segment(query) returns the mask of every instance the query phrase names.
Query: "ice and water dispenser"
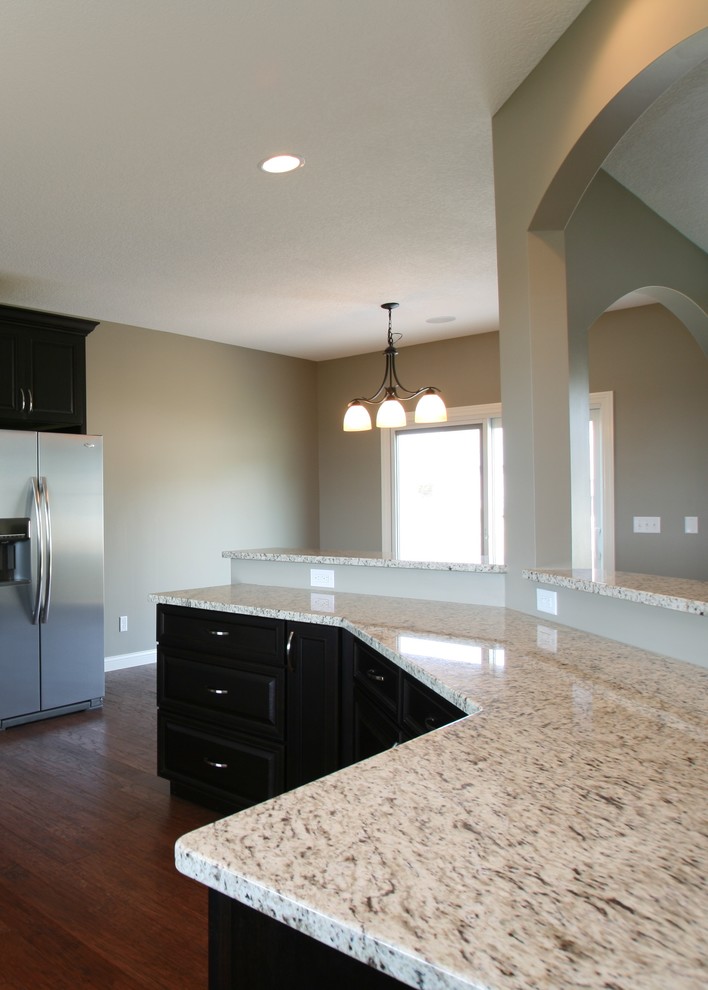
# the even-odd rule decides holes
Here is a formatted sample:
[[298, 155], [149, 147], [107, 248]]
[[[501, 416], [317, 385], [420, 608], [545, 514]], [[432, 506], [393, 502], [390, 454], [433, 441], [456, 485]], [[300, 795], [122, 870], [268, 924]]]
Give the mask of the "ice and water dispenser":
[[29, 560], [30, 518], [5, 518], [0, 520], [0, 583], [25, 583], [29, 578]]

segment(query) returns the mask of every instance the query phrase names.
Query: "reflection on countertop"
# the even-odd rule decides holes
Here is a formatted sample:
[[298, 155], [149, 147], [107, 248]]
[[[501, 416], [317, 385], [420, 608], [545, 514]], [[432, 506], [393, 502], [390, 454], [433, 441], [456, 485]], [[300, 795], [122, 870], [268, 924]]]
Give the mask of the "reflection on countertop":
[[314, 610], [310, 591], [262, 586], [232, 585], [154, 595], [153, 601], [341, 625], [474, 715], [181, 838], [177, 846], [177, 867], [187, 875], [389, 973], [408, 985], [426, 988], [547, 988], [629, 987], [701, 990], [708, 982], [705, 919], [708, 915], [706, 809], [708, 802], [708, 671], [506, 609], [336, 593], [332, 612]]

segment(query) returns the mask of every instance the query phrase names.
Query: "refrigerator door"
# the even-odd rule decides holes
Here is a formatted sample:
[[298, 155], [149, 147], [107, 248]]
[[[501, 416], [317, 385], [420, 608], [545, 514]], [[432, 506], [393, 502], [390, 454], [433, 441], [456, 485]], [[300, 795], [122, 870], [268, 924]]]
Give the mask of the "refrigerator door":
[[36, 480], [37, 458], [37, 434], [32, 432], [0, 431], [0, 518], [30, 518], [31, 545], [17, 545], [17, 566], [12, 580], [0, 583], [0, 719], [36, 711], [40, 704], [39, 625], [32, 625], [36, 586], [38, 582], [39, 538], [39, 520], [35, 511], [32, 482]]
[[103, 593], [103, 514], [102, 437], [43, 433], [39, 437], [39, 474], [51, 537], [48, 548], [47, 573], [40, 628], [41, 689], [41, 710], [47, 710], [103, 697], [104, 691]]

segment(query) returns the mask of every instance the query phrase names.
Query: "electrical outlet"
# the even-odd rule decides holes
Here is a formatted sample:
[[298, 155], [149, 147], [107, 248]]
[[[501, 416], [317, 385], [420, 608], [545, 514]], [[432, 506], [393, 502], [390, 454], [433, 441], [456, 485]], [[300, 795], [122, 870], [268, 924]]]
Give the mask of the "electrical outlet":
[[310, 582], [312, 587], [325, 588], [334, 588], [335, 584], [334, 576], [334, 570], [324, 569], [310, 569]]
[[119, 632], [124, 632], [128, 631], [128, 616], [119, 616]]
[[639, 534], [658, 534], [661, 530], [661, 521], [660, 517], [643, 517], [635, 516], [633, 519], [633, 532]]
[[684, 532], [687, 534], [698, 534], [698, 516], [685, 516], [684, 519]]
[[335, 599], [334, 595], [318, 593], [311, 593], [311, 608], [313, 611], [328, 612], [334, 612]]
[[546, 613], [557, 615], [557, 592], [545, 589], [538, 588], [536, 592], [537, 604], [537, 610]]

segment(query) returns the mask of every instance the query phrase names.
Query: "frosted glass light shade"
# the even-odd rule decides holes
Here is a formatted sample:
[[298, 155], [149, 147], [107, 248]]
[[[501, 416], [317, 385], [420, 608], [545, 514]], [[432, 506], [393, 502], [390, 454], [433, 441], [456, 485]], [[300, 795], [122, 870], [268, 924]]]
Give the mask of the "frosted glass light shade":
[[393, 398], [387, 398], [379, 407], [376, 419], [376, 425], [380, 428], [396, 428], [406, 426], [406, 416], [404, 408], [398, 400]]
[[440, 395], [432, 390], [427, 390], [420, 398], [416, 406], [415, 415], [415, 423], [424, 423], [447, 422], [447, 413], [445, 405]]
[[371, 418], [367, 409], [359, 401], [353, 401], [348, 405], [343, 422], [343, 430], [346, 432], [354, 432], [372, 430], [372, 425]]

